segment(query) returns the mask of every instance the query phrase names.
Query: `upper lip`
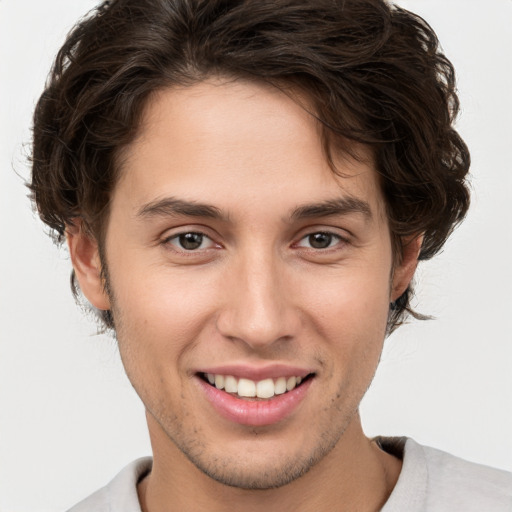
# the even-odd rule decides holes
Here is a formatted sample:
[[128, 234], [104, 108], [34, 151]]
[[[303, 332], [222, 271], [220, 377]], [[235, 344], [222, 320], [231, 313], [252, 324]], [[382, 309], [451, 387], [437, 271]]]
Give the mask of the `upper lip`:
[[303, 378], [314, 372], [312, 369], [285, 364], [275, 364], [258, 366], [243, 364], [227, 364], [215, 366], [198, 368], [195, 373], [207, 373], [219, 375], [229, 375], [238, 378], [246, 378], [254, 381], [258, 381], [270, 378], [276, 379], [280, 377], [290, 377], [294, 376]]

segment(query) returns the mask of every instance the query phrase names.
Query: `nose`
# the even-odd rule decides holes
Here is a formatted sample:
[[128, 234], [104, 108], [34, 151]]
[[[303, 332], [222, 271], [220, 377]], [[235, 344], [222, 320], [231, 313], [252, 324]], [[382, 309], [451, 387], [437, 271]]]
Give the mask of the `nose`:
[[224, 306], [219, 313], [217, 320], [217, 327], [223, 336], [243, 343], [257, 351], [262, 351], [279, 342], [292, 339], [297, 335], [300, 324], [300, 312], [294, 304], [294, 298], [293, 287], [284, 262], [274, 255], [261, 253], [241, 258], [229, 268], [224, 290]]

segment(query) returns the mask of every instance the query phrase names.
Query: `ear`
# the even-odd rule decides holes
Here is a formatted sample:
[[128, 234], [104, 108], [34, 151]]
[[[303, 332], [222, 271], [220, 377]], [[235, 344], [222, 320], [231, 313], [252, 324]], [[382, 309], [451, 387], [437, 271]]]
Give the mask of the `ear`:
[[404, 239], [402, 247], [402, 256], [400, 261], [396, 266], [393, 273], [391, 292], [391, 302], [393, 302], [399, 298], [405, 291], [409, 285], [414, 275], [418, 263], [418, 259], [423, 241], [423, 235], [416, 236]]
[[107, 294], [104, 288], [104, 282], [101, 275], [101, 263], [97, 241], [90, 235], [85, 232], [80, 221], [75, 225], [67, 226], [66, 233], [66, 237], [73, 267], [81, 290], [84, 295], [95, 308], [102, 310], [110, 310], [110, 302]]

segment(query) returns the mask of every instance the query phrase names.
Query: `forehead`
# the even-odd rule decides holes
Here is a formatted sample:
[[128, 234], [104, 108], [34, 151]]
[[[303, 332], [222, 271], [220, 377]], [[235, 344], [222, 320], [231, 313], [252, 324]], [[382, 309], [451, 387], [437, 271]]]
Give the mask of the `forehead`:
[[382, 210], [382, 199], [372, 159], [364, 148], [357, 148], [359, 158], [355, 159], [344, 153], [334, 153], [335, 173], [326, 156], [321, 126], [300, 94], [292, 95], [270, 85], [238, 80], [228, 80], [217, 78], [204, 81], [188, 87], [163, 89], [154, 94], [148, 101], [136, 139], [123, 153], [119, 183], [114, 192], [113, 203], [119, 195], [130, 195], [133, 202], [146, 203], [161, 197], [172, 196], [194, 201], [198, 200], [229, 209], [230, 200], [243, 195], [247, 205], [278, 202], [284, 206], [289, 203], [290, 208], [320, 200], [336, 199], [340, 196], [359, 198], [371, 203], [373, 209]]

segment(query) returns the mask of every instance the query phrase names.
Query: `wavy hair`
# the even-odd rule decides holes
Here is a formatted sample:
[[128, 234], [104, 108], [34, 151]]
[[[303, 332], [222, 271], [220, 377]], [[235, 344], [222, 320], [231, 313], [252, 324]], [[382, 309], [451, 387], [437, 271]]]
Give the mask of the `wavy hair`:
[[[397, 261], [405, 239], [423, 234], [420, 259], [427, 259], [438, 253], [455, 226], [464, 218], [470, 202], [466, 178], [470, 161], [468, 149], [452, 125], [459, 109], [453, 66], [440, 50], [436, 34], [421, 17], [381, 0], [177, 0], [115, 0], [101, 4], [74, 27], [58, 54], [34, 114], [31, 191], [39, 214], [60, 241], [67, 227], [79, 220], [102, 247], [109, 210], [109, 199], [118, 177], [119, 153], [134, 139], [149, 95], [161, 88], [194, 84], [212, 75], [240, 77], [300, 91], [307, 98], [323, 127], [324, 147], [332, 164], [331, 152], [340, 146], [350, 152], [350, 140], [364, 145], [372, 150], [386, 206]], [[408, 313], [421, 318], [410, 307], [411, 287], [390, 307], [389, 332], [401, 324]], [[102, 311], [104, 326], [114, 327], [111, 313]]]

